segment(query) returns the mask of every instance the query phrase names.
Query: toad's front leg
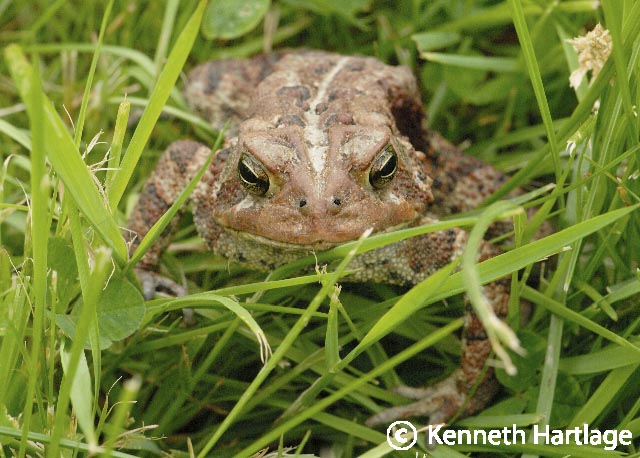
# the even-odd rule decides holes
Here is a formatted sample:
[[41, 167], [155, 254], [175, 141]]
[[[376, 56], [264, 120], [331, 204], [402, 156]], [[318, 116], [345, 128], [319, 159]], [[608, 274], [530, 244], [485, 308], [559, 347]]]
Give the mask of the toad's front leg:
[[[395, 390], [406, 397], [419, 400], [411, 404], [391, 408], [374, 415], [367, 421], [367, 425], [388, 424], [399, 419], [414, 417], [428, 417], [431, 424], [444, 423], [457, 415], [464, 416], [470, 415], [485, 407], [498, 390], [498, 384], [492, 368], [485, 366], [492, 351], [492, 346], [480, 320], [467, 302], [465, 320], [462, 337], [461, 366], [447, 378], [434, 386], [423, 388], [400, 387]], [[359, 279], [365, 281], [385, 281], [380, 276], [380, 271], [388, 275], [387, 282], [415, 284], [445, 265], [460, 256], [466, 245], [467, 233], [459, 228], [422, 235], [384, 248], [387, 252], [381, 255], [376, 250], [355, 261], [360, 264]], [[503, 279], [484, 285], [484, 292], [496, 315], [502, 319], [507, 316], [509, 301], [509, 280]], [[487, 242], [482, 242], [477, 261], [482, 261], [498, 254], [498, 250]], [[384, 270], [371, 268], [376, 259], [384, 259]], [[379, 272], [374, 276], [371, 272]]]
[[[134, 252], [142, 239], [156, 222], [164, 215], [204, 164], [211, 152], [206, 146], [192, 141], [178, 141], [171, 144], [163, 154], [156, 168], [147, 182], [132, 213], [128, 223], [130, 242], [130, 253]], [[161, 275], [157, 272], [162, 254], [170, 242], [172, 236], [179, 224], [180, 218], [176, 217], [172, 219], [169, 225], [150, 249], [146, 253], [135, 269], [143, 290], [143, 294], [146, 299], [151, 299], [159, 292], [167, 292], [173, 296], [181, 296], [186, 294], [186, 290], [175, 282]]]

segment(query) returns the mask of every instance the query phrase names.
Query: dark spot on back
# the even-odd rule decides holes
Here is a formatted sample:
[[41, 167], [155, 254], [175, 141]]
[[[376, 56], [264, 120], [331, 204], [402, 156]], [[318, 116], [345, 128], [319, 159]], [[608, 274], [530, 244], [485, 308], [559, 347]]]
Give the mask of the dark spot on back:
[[218, 151], [218, 153], [216, 153], [216, 157], [221, 161], [223, 161], [227, 159], [232, 151], [233, 151], [233, 147], [229, 147]]
[[278, 90], [276, 94], [280, 97], [294, 99], [296, 99], [300, 102], [307, 101], [310, 97], [310, 92], [308, 87], [301, 85], [296, 86], [289, 86], [283, 87]]
[[329, 127], [336, 124], [349, 125], [355, 125], [355, 121], [353, 117], [349, 114], [343, 113], [338, 114], [334, 114], [330, 116], [325, 122], [325, 127]]
[[329, 93], [327, 101], [331, 102], [337, 99], [351, 99], [365, 95], [363, 91], [358, 89], [352, 88], [339, 87]]
[[214, 92], [218, 87], [222, 78], [223, 73], [220, 71], [220, 67], [217, 65], [210, 65], [207, 74], [207, 84], [204, 91], [206, 94], [210, 94]]
[[447, 235], [449, 239], [449, 243], [452, 247], [453, 245], [456, 237], [456, 233], [453, 229], [449, 229], [448, 231], [447, 229]]
[[233, 107], [225, 103], [223, 103], [220, 108], [223, 115], [223, 119], [230, 119], [234, 118], [241, 119], [242, 117], [240, 113], [240, 112]]
[[141, 208], [145, 208], [145, 211], [141, 212], [141, 214], [146, 225], [150, 227], [154, 224], [161, 215], [165, 213], [170, 206], [159, 194], [156, 185], [150, 181], [147, 184], [141, 196], [141, 201], [143, 205]]
[[422, 272], [424, 267], [421, 261], [420, 261], [416, 259], [412, 259], [411, 263], [410, 261], [410, 266], [413, 272], [416, 273], [420, 273]]
[[285, 126], [295, 126], [306, 127], [306, 125], [302, 118], [299, 115], [295, 114], [293, 115], [289, 115], [283, 116], [278, 119], [277, 125], [278, 127]]
[[322, 103], [317, 104], [315, 108], [315, 114], [318, 115], [322, 114], [323, 113], [328, 109], [329, 105], [329, 104], [325, 102], [320, 102]]
[[253, 58], [258, 64], [260, 71], [259, 76], [261, 82], [263, 80], [273, 72], [273, 68], [276, 63], [281, 59], [281, 55], [277, 53], [273, 53], [262, 56], [262, 58]]
[[171, 159], [176, 165], [181, 173], [184, 173], [191, 162], [193, 156], [199, 147], [198, 143], [190, 141], [182, 141], [173, 145], [169, 149], [169, 155]]
[[180, 172], [180, 173], [184, 173], [186, 171], [187, 163], [187, 162], [183, 156], [180, 152], [176, 150], [172, 150], [170, 153], [171, 160], [176, 164]]
[[146, 191], [147, 195], [154, 198], [155, 199], [159, 198], [158, 196], [157, 189], [156, 185], [152, 182], [149, 182], [146, 187]]

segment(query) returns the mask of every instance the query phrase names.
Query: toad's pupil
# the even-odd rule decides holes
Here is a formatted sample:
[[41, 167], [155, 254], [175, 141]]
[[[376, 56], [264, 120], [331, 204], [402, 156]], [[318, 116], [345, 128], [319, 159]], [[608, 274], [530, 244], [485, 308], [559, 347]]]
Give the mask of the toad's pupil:
[[380, 170], [380, 175], [383, 177], [388, 177], [394, 173], [396, 169], [397, 165], [397, 156], [392, 154], [382, 168]]

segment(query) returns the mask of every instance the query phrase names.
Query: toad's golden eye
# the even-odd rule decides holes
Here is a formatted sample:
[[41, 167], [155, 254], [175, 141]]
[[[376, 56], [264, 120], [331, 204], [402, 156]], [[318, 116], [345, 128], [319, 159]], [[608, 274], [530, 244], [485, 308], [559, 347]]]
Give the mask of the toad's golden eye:
[[242, 153], [238, 163], [238, 176], [246, 189], [253, 194], [259, 196], [264, 196], [268, 191], [270, 184], [269, 177], [264, 166], [256, 159], [251, 155], [247, 153]]
[[397, 154], [392, 144], [387, 144], [373, 161], [369, 175], [369, 183], [376, 189], [380, 189], [390, 182], [393, 178], [397, 170]]

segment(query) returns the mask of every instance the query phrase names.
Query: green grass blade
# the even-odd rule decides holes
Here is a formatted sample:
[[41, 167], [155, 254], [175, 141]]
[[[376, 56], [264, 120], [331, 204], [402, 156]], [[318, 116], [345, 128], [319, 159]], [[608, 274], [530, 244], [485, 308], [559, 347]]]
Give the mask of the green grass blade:
[[421, 57], [432, 62], [469, 69], [491, 71], [499, 73], [510, 73], [519, 71], [516, 59], [500, 57], [470, 56], [429, 52], [422, 52]]
[[[106, 450], [102, 447], [91, 448], [90, 446], [79, 441], [67, 439], [60, 439], [60, 447], [70, 451], [79, 451], [95, 453], [101, 453]], [[45, 434], [33, 432], [28, 433], [28, 440], [38, 443], [46, 444], [50, 442], [50, 437]], [[21, 433], [19, 430], [5, 426], [0, 426], [0, 436], [14, 437], [15, 438], [20, 437]], [[118, 451], [111, 451], [109, 456], [115, 458], [139, 458], [139, 455], [133, 455]]]
[[110, 16], [114, 1], [115, 0], [110, 0], [107, 4], [105, 12], [103, 15], [101, 25], [96, 44], [96, 47], [88, 74], [84, 92], [77, 121], [75, 125], [76, 131], [74, 135], [76, 147], [79, 148], [84, 127], [87, 107], [88, 106], [91, 89], [97, 65], [100, 54], [107, 22]]
[[[551, 235], [490, 259], [478, 265], [481, 282], [485, 283], [496, 280], [538, 261], [543, 258], [557, 253], [575, 241], [583, 238], [607, 226], [637, 210], [640, 205], [635, 205], [599, 215]], [[454, 273], [445, 283], [442, 289], [447, 293], [439, 293], [429, 299], [428, 304], [464, 291], [464, 283], [459, 273]]]
[[[625, 54], [625, 49], [622, 34], [622, 28], [623, 16], [626, 11], [614, 2], [608, 2], [604, 1], [602, 6], [612, 41], [612, 55], [617, 76], [617, 82], [616, 86], [620, 92], [620, 96], [624, 110], [628, 120], [632, 120], [637, 117], [635, 110], [630, 90], [629, 78], [626, 65], [630, 60]], [[638, 137], [638, 128], [636, 122], [628, 122], [627, 126], [629, 130], [629, 137], [631, 141], [637, 141]]]
[[[94, 427], [92, 384], [88, 365], [86, 357], [84, 353], [80, 353], [80, 357], [70, 391], [70, 398], [78, 423], [90, 446], [93, 447], [97, 446], [97, 439]], [[61, 362], [65, 373], [69, 373], [70, 370], [71, 350], [67, 344], [61, 351]]]
[[201, 0], [179, 36], [158, 79], [150, 98], [149, 103], [142, 116], [124, 156], [120, 170], [115, 174], [112, 186], [109, 190], [109, 202], [118, 203], [122, 196], [154, 127], [187, 59], [198, 33], [206, 4], [206, 0]]
[[113, 417], [111, 418], [109, 423], [111, 427], [107, 429], [107, 433], [104, 448], [98, 451], [101, 457], [108, 458], [115, 456], [117, 452], [112, 450], [118, 438], [117, 434], [129, 418], [132, 403], [134, 402], [142, 384], [142, 382], [139, 377], [135, 376], [123, 382], [123, 389], [119, 401], [114, 407]]
[[443, 267], [414, 287], [402, 296], [400, 300], [382, 316], [364, 337], [357, 347], [348, 355], [344, 359], [343, 365], [350, 362], [367, 348], [391, 332], [417, 311], [420, 307], [420, 303], [426, 298], [433, 296], [438, 293], [445, 282], [457, 266], [457, 262], [453, 262]]
[[[121, 162], [121, 157], [122, 147], [126, 130], [131, 104], [130, 100], [123, 100], [119, 105], [114, 132], [113, 139], [111, 145], [108, 163], [108, 167], [106, 173], [105, 184], [106, 190], [110, 189], [114, 175]], [[109, 205], [112, 211], [115, 211], [115, 202], [110, 201]]]
[[[262, 361], [267, 361], [271, 353], [271, 349], [268, 342], [265, 334], [258, 324], [248, 311], [237, 302], [230, 298], [211, 293], [200, 293], [197, 299], [197, 303], [202, 304], [202, 302], [215, 302], [232, 312], [248, 327], [255, 336], [260, 346], [260, 352]], [[179, 303], [183, 307], [189, 303], [189, 296], [178, 298], [173, 301]]]
[[4, 133], [6, 135], [19, 143], [27, 149], [31, 151], [31, 140], [25, 131], [16, 127], [0, 118], [0, 133]]
[[[150, 76], [154, 75], [155, 69], [154, 63], [148, 56], [141, 52], [134, 49], [119, 46], [109, 45], [102, 45], [102, 52], [111, 54], [132, 61]], [[71, 51], [92, 53], [96, 51], [97, 45], [93, 43], [65, 43], [55, 44], [51, 43], [49, 44], [35, 44], [27, 48], [28, 51], [32, 51], [40, 53], [58, 53], [66, 51]]]
[[602, 350], [579, 356], [564, 358], [560, 361], [560, 369], [571, 374], [592, 374], [633, 365], [640, 364], [640, 355], [637, 350], [615, 345], [617, 346], [610, 346]]
[[640, 348], [617, 334], [597, 324], [580, 314], [574, 311], [569, 309], [564, 305], [529, 287], [524, 287], [523, 296], [546, 308], [551, 312], [567, 320], [575, 323], [622, 347], [635, 351], [640, 355]]
[[633, 364], [613, 370], [609, 373], [589, 399], [571, 421], [567, 427], [569, 429], [586, 424], [592, 424], [595, 419], [601, 414], [609, 409], [612, 404], [614, 397], [618, 395], [630, 378], [636, 371], [640, 365], [638, 364]]
[[342, 398], [404, 361], [421, 352], [452, 333], [462, 325], [462, 319], [458, 319], [442, 327], [386, 361], [369, 372], [356, 379], [350, 384], [319, 400], [297, 415], [280, 424], [235, 455], [240, 458], [248, 457], [255, 453], [285, 432], [291, 430], [297, 425], [319, 413], [338, 400]]
[[166, 7], [159, 38], [154, 58], [155, 72], [156, 75], [160, 74], [162, 65], [166, 58], [166, 54], [173, 29], [179, 4], [179, 0], [170, 0], [166, 2]]
[[[43, 108], [44, 96], [42, 92], [39, 72], [37, 68], [35, 71], [26, 71], [22, 76], [24, 85], [34, 89], [22, 95], [27, 105], [32, 135], [31, 170], [30, 180], [32, 189], [31, 204], [31, 244], [33, 264], [33, 297], [34, 303], [30, 359], [28, 368], [29, 376], [25, 399], [23, 430], [18, 457], [22, 458], [25, 456], [36, 385], [40, 379], [39, 360], [42, 349], [46, 302], [47, 276], [47, 245], [51, 221], [49, 213], [49, 198], [47, 190], [47, 176], [45, 160], [46, 122], [46, 114]], [[12, 54], [7, 49], [7, 54]]]
[[517, 337], [508, 325], [499, 319], [482, 290], [477, 267], [477, 261], [478, 255], [481, 251], [481, 243], [486, 243], [483, 238], [490, 225], [504, 212], [513, 208], [513, 203], [506, 201], [494, 203], [484, 211], [482, 216], [469, 234], [467, 242], [461, 261], [461, 273], [466, 287], [467, 295], [476, 313], [482, 322], [494, 352], [503, 364], [506, 372], [511, 375], [516, 374], [516, 369], [512, 362], [510, 357], [504, 348], [503, 343], [512, 350], [519, 353], [523, 352]]
[[521, 45], [522, 51], [532, 84], [538, 105], [545, 127], [555, 171], [557, 185], [559, 185], [561, 173], [559, 158], [559, 153], [555, 130], [544, 88], [540, 71], [526, 21], [525, 14], [520, 0], [508, 0], [512, 11], [514, 25]]
[[[78, 318], [77, 326], [69, 356], [67, 367], [59, 392], [53, 431], [51, 435], [51, 443], [46, 456], [52, 458], [57, 458], [60, 441], [63, 435], [64, 423], [68, 417], [67, 408], [72, 395], [75, 379], [84, 350], [85, 343], [91, 327], [91, 322], [96, 315], [96, 311], [101, 295], [112, 269], [111, 262], [111, 255], [108, 249], [101, 248], [97, 250], [94, 268], [89, 278], [88, 286]], [[90, 434], [94, 428], [90, 428]]]
[[[174, 118], [184, 121], [188, 124], [192, 125], [201, 129], [215, 137], [218, 132], [214, 130], [210, 123], [207, 122], [202, 118], [184, 109], [177, 108], [169, 105], [165, 105], [162, 110], [163, 113]], [[144, 108], [149, 104], [149, 99], [138, 97], [128, 96], [125, 100], [134, 106]], [[123, 97], [117, 96], [119, 97], [113, 97], [109, 99], [109, 103], [119, 104], [124, 102]]]
[[[358, 245], [356, 244], [346, 257], [341, 262], [335, 272], [328, 274], [323, 282], [323, 286], [310, 303], [305, 312], [297, 321], [277, 348], [272, 357], [267, 362], [256, 376], [248, 388], [242, 394], [231, 411], [202, 448], [198, 454], [198, 458], [204, 458], [236, 419], [261, 385], [267, 377], [277, 366], [280, 361], [293, 344], [295, 340], [306, 326], [310, 319], [312, 314], [316, 312], [324, 300], [330, 293], [333, 289], [335, 284], [357, 251]], [[359, 242], [362, 243], [369, 234], [369, 231], [360, 238]]]
[[[127, 251], [117, 223], [106, 208], [103, 200], [72, 138], [62, 120], [55, 111], [53, 104], [41, 93], [42, 106], [44, 119], [44, 137], [48, 150], [48, 157], [55, 171], [60, 177], [65, 185], [65, 189], [70, 193], [79, 208], [95, 228], [106, 243], [114, 250], [114, 254], [117, 260], [122, 263], [127, 257]], [[11, 45], [5, 49], [5, 58], [8, 63], [15, 83], [23, 99], [27, 100], [33, 91], [42, 91], [30, 85], [30, 76], [33, 72], [33, 68], [26, 59], [20, 47], [16, 45]]]

